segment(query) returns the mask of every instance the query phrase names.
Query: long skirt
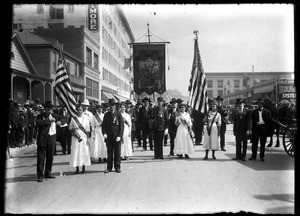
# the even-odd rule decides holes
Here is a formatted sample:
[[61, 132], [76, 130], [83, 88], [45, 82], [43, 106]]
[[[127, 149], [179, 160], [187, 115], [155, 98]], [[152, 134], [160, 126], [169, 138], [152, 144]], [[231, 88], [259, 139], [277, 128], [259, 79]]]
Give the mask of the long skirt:
[[129, 128], [125, 123], [123, 135], [122, 140], [123, 138], [123, 143], [121, 145], [121, 157], [128, 156], [126, 157], [131, 156], [132, 156], [133, 152], [132, 150], [132, 146], [130, 134]]
[[71, 161], [70, 163], [72, 167], [81, 166], [85, 165], [86, 166], [90, 166], [91, 164], [90, 158], [89, 147], [87, 144], [87, 139], [85, 138], [83, 138], [81, 142], [78, 142], [78, 139], [72, 136], [71, 143], [72, 141], [71, 148]]
[[212, 125], [211, 134], [209, 137], [207, 130], [207, 125], [205, 126], [204, 131], [204, 138], [203, 147], [204, 149], [215, 150], [219, 150], [219, 142], [218, 131], [216, 123], [215, 123]]
[[181, 124], [180, 124], [177, 129], [176, 136], [174, 142], [174, 151], [173, 149], [174, 154], [190, 154], [194, 152], [193, 142], [187, 128]]
[[94, 136], [90, 145], [90, 157], [97, 158], [107, 158], [107, 152], [106, 143], [104, 142], [104, 138], [102, 133], [101, 131], [101, 127], [95, 129], [95, 136]]

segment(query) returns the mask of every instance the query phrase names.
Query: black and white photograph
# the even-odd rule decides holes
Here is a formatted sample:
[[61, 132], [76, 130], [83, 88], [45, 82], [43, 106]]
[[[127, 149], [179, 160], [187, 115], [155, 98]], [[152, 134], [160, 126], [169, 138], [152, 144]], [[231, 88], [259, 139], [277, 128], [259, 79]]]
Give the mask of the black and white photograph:
[[296, 3], [276, 3], [178, 4], [105, 4], [97, 4], [37, 4], [31, 3], [11, 4], [11, 21], [9, 79], [3, 82], [7, 83], [7, 119], [4, 174], [4, 214], [206, 214], [227, 213], [266, 214], [298, 214], [299, 210], [295, 203], [295, 148], [297, 135], [296, 48], [295, 19]]

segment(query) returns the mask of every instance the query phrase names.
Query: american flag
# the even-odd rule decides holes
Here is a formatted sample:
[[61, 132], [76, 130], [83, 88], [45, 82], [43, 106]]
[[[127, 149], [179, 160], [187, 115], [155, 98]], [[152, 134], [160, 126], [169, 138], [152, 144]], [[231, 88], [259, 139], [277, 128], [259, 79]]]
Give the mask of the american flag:
[[194, 57], [189, 87], [188, 89], [189, 93], [189, 100], [188, 104], [194, 109], [198, 111], [203, 113], [207, 113], [208, 111], [208, 106], [207, 87], [206, 80], [200, 55], [198, 44], [198, 40], [197, 35], [194, 41]]
[[58, 62], [58, 66], [56, 72], [56, 76], [55, 80], [54, 91], [56, 95], [63, 103], [66, 107], [72, 118], [76, 116], [76, 106], [77, 104], [71, 87], [70, 82], [69, 76], [66, 69], [64, 62], [64, 58], [63, 57], [61, 49], [60, 52]]

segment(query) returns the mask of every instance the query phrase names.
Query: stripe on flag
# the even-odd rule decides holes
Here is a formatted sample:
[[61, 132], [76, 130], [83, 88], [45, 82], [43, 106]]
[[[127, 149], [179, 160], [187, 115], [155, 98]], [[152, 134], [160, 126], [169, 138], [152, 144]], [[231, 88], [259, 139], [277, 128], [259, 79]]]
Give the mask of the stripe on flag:
[[77, 105], [72, 89], [70, 84], [70, 80], [66, 69], [63, 63], [63, 58], [61, 50], [60, 49], [60, 53], [58, 62], [58, 66], [56, 71], [56, 75], [54, 87], [54, 91], [56, 95], [63, 103], [66, 107], [71, 116], [74, 117], [76, 116], [76, 105]]
[[198, 46], [198, 39], [196, 36], [194, 44], [194, 57], [189, 87], [188, 89], [189, 93], [189, 100], [188, 104], [194, 109], [200, 111], [198, 112], [207, 113], [208, 111], [208, 106], [207, 87], [206, 80], [200, 55], [200, 54]]

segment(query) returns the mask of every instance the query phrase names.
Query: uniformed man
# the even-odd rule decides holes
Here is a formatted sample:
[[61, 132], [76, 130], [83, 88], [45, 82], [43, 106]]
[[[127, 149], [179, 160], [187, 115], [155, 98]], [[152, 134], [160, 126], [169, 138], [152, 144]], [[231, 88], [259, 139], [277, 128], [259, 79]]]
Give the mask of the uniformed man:
[[178, 127], [175, 123], [176, 119], [176, 117], [178, 114], [178, 100], [176, 98], [172, 98], [172, 100], [170, 102], [171, 106], [172, 106], [168, 113], [169, 117], [169, 125], [168, 130], [170, 138], [170, 152], [169, 156], [174, 156], [174, 151], [173, 153], [174, 147], [174, 141], [176, 136], [177, 128]]
[[112, 170], [113, 164], [115, 169], [117, 173], [121, 173], [121, 139], [123, 135], [124, 127], [124, 123], [123, 118], [120, 112], [116, 110], [116, 103], [114, 99], [112, 98], [113, 99], [109, 99], [109, 102], [110, 110], [104, 114], [104, 116], [102, 126], [102, 130], [103, 136], [105, 140], [107, 148], [107, 168], [105, 172], [106, 173], [111, 172]]
[[140, 126], [142, 131], [143, 145], [143, 150], [147, 151], [147, 138], [148, 136], [150, 150], [153, 150], [152, 134], [151, 132], [152, 122], [150, 118], [152, 110], [151, 106], [150, 108], [150, 104], [151, 100], [148, 98], [146, 97], [141, 101], [145, 104], [140, 108], [138, 117]]
[[215, 100], [216, 100], [218, 104], [217, 111], [221, 115], [221, 119], [220, 136], [220, 147], [222, 151], [226, 151], [225, 146], [225, 140], [226, 126], [227, 122], [226, 119], [228, 115], [227, 110], [223, 104], [223, 98], [220, 97], [222, 96], [218, 96]]
[[158, 96], [157, 101], [157, 105], [153, 110], [150, 118], [153, 119], [153, 128], [154, 148], [154, 159], [164, 159], [163, 156], [163, 136], [168, 133], [168, 115], [167, 111], [163, 108], [163, 98]]

